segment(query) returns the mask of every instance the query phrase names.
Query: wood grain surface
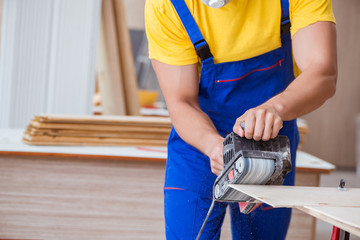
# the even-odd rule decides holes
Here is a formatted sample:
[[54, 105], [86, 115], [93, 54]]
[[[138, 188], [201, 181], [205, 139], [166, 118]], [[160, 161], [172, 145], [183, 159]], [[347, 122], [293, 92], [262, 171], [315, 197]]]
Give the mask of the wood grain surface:
[[23, 239], [57, 239], [61, 240], [102, 239], [165, 239], [164, 232], [162, 195], [165, 163], [157, 163], [123, 162], [100, 159], [95, 160], [52, 158], [0, 158], [0, 238]]
[[[163, 205], [163, 185], [165, 169], [165, 162], [154, 163], [150, 162], [109, 160], [103, 158], [89, 159], [66, 156], [66, 158], [50, 157], [0, 155], [0, 238], [17, 239], [50, 239], [57, 240], [120, 239], [165, 239]], [[297, 211], [293, 211], [293, 216], [287, 239], [294, 240], [310, 239], [312, 218], [304, 213]], [[226, 240], [231, 239], [230, 222], [229, 214], [227, 214], [222, 228], [221, 239]], [[314, 184], [312, 173], [303, 177], [308, 180], [305, 184]], [[302, 181], [301, 174], [298, 174], [298, 180]]]
[[[345, 207], [356, 207], [360, 208], [360, 188], [347, 188], [346, 191], [341, 191], [336, 187], [316, 187], [294, 186], [279, 186], [271, 185], [267, 186], [263, 185], [245, 185], [231, 184], [230, 186], [238, 191], [242, 192], [262, 202], [264, 202], [274, 207], [285, 207], [289, 208], [309, 206]], [[360, 221], [360, 215], [358, 217]]]
[[29, 144], [36, 145], [83, 146], [149, 146], [166, 146], [169, 134], [172, 126], [169, 118], [157, 117], [123, 116], [83, 116], [61, 115], [40, 115], [34, 117], [30, 122], [23, 135], [23, 142]]
[[169, 134], [171, 130], [162, 132], [141, 131], [135, 128], [134, 129], [138, 131], [131, 131], [125, 128], [124, 129], [126, 130], [117, 132], [118, 131], [97, 131], [77, 130], [73, 130], [51, 129], [39, 129], [31, 127], [26, 129], [27, 133], [33, 136], [59, 136], [86, 137], [102, 137], [125, 138], [129, 138], [152, 139], [168, 139]]
[[68, 124], [56, 123], [58, 124], [50, 123], [42, 123], [34, 121], [30, 121], [30, 126], [35, 128], [42, 129], [61, 129], [78, 130], [99, 131], [125, 131], [146, 132], [160, 132], [169, 133], [170, 129], [169, 128], [153, 127], [147, 126], [143, 127], [139, 126], [128, 126], [110, 125], [104, 124], [106, 125], [96, 124]]
[[171, 127], [171, 119], [168, 117], [152, 117], [130, 116], [112, 116], [104, 115], [100, 116], [86, 115], [74, 115], [52, 114], [44, 114], [33, 117], [33, 119], [39, 122], [54, 123], [71, 123], [94, 124], [108, 124], [117, 125], [115, 124], [122, 125], [126, 124], [133, 125], [139, 125], [143, 126], [145, 125]]

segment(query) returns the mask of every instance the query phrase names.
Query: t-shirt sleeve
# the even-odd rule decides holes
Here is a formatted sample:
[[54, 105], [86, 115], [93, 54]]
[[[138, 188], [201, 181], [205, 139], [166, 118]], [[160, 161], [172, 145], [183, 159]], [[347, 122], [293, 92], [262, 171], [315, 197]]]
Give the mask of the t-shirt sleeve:
[[174, 65], [186, 65], [196, 63], [198, 62], [198, 58], [191, 42], [177, 14], [170, 1], [171, 0], [147, 0], [145, 7], [145, 28], [148, 41], [149, 53], [149, 58], [154, 59], [167, 64]]
[[292, 27], [291, 28], [291, 34], [293, 37], [295, 33], [302, 28], [303, 28], [319, 21], [327, 21], [335, 23], [335, 19], [332, 8], [332, 4], [331, 0], [290, 0], [290, 18]]

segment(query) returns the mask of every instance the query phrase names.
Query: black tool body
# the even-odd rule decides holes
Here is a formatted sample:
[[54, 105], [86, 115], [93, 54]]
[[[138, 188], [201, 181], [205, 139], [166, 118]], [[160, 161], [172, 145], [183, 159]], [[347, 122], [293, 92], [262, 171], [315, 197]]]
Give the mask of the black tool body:
[[[288, 137], [279, 135], [275, 138], [268, 141], [257, 141], [250, 139], [243, 138], [233, 132], [227, 136], [223, 142], [223, 156], [224, 166], [222, 171], [215, 181], [213, 187], [213, 200], [203, 224], [196, 238], [198, 240], [210, 215], [216, 201], [229, 202], [247, 202], [246, 206], [241, 212], [246, 214], [251, 212], [256, 206], [255, 200], [249, 196], [233, 189], [229, 186], [230, 184], [281, 185], [287, 173], [292, 170], [289, 141]], [[262, 164], [257, 164], [258, 160]]]
[[[228, 184], [233, 184], [280, 185], [282, 184], [287, 173], [291, 171], [291, 157], [288, 137], [279, 135], [275, 138], [268, 141], [256, 141], [252, 139], [246, 139], [232, 132], [225, 139], [223, 143], [223, 153], [224, 167], [222, 171], [215, 181], [213, 188], [213, 196], [216, 201], [237, 202], [252, 202], [254, 199], [231, 188]], [[262, 161], [265, 159], [272, 162], [266, 162], [266, 165], [271, 167], [267, 171], [267, 177], [263, 178], [265, 176], [256, 176], [256, 163], [254, 166], [254, 160], [258, 159]]]

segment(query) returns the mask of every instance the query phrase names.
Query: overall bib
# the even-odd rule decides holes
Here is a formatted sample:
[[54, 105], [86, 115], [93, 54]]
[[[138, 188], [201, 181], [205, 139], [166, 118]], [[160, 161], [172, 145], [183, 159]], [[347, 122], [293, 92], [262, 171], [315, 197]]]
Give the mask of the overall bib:
[[[249, 109], [260, 105], [284, 90], [294, 79], [289, 16], [289, 5], [288, 0], [281, 0], [282, 15], [281, 20], [281, 36], [282, 47], [252, 58], [240, 61], [215, 64], [210, 50], [184, 0], [171, 0], [173, 5], [185, 28], [201, 60], [202, 64], [199, 87], [199, 101], [201, 108], [212, 120], [220, 135], [225, 137], [227, 133], [231, 132], [236, 119]], [[164, 191], [166, 235], [167, 239], [195, 239], [198, 232], [205, 218], [212, 200], [212, 188], [216, 175], [211, 172], [209, 158], [182, 140], [173, 127], [169, 139]], [[251, 213], [246, 215], [239, 212], [239, 207], [237, 203], [221, 203], [217, 202], [202, 234], [201, 239], [219, 239], [221, 226], [228, 206], [230, 210], [233, 239], [253, 240], [277, 240], [285, 238], [291, 215], [291, 209], [274, 209], [264, 204]], [[296, 120], [284, 122], [279, 134], [288, 136], [290, 140], [292, 163], [293, 171], [286, 176], [284, 185], [294, 185], [296, 151], [298, 144], [298, 133]]]

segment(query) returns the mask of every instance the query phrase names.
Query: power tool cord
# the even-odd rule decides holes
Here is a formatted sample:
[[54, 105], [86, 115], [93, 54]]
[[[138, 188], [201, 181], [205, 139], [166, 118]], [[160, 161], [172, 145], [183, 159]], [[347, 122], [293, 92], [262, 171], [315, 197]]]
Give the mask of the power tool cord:
[[200, 237], [204, 228], [211, 213], [215, 204], [215, 200], [213, 198], [211, 205], [209, 209], [206, 217], [198, 234], [196, 238], [196, 240], [198, 240]]

